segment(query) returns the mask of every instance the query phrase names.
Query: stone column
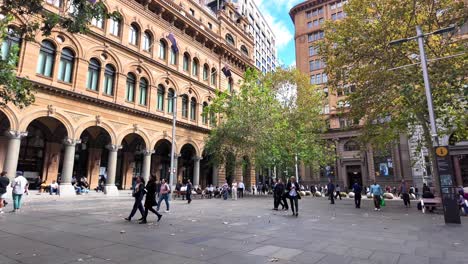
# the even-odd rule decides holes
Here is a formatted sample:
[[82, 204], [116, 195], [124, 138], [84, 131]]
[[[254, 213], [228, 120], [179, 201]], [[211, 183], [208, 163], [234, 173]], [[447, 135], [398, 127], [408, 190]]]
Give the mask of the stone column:
[[28, 132], [23, 132], [11, 130], [6, 133], [6, 134], [8, 138], [8, 146], [6, 156], [5, 158], [3, 170], [7, 172], [7, 175], [10, 180], [10, 183], [15, 177], [18, 163], [20, 147], [21, 143], [21, 138], [27, 136]]
[[212, 182], [213, 186], [218, 186], [219, 184], [218, 175], [219, 167], [217, 165], [213, 165], [212, 172]]
[[122, 146], [118, 145], [112, 145], [112, 144], [105, 147], [109, 150], [108, 158], [107, 177], [106, 185], [105, 186], [104, 193], [109, 196], [118, 196], [119, 194], [118, 190], [115, 184], [116, 173], [117, 163], [118, 154], [118, 150], [122, 148]]
[[145, 182], [148, 182], [150, 173], [151, 165], [151, 157], [154, 152], [154, 150], [144, 150], [143, 154], [144, 154], [143, 166], [142, 171], [142, 176]]
[[194, 174], [193, 180], [193, 184], [194, 188], [198, 188], [200, 181], [200, 160], [203, 158], [201, 157], [195, 156], [194, 159], [194, 167], [193, 176]]
[[81, 140], [72, 139], [67, 137], [63, 142], [65, 149], [63, 164], [61, 176], [60, 191], [60, 196], [72, 196], [76, 195], [75, 190], [71, 183], [73, 171], [75, 152], [75, 147], [77, 143], [81, 143]]

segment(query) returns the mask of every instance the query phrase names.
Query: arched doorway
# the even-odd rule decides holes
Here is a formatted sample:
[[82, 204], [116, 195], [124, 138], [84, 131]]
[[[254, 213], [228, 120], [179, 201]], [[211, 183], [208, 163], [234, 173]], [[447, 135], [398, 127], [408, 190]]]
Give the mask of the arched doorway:
[[0, 171], [3, 171], [4, 161], [6, 157], [8, 148], [8, 138], [6, 135], [11, 126], [9, 120], [6, 115], [2, 112], [0, 112], [0, 162], [1, 160], [0, 167]]
[[169, 182], [170, 172], [170, 166], [171, 158], [170, 160], [171, 148], [172, 146], [170, 141], [166, 139], [161, 139], [156, 143], [155, 148], [155, 152], [152, 156], [152, 169], [151, 174], [155, 176], [157, 180], [165, 179], [167, 183]]
[[228, 153], [226, 157], [225, 168], [225, 179], [230, 186], [235, 179], [235, 175], [236, 159], [235, 155], [231, 153]]
[[124, 137], [122, 141], [122, 148], [118, 154], [116, 182], [116, 186], [118, 186], [122, 189], [131, 189], [134, 183], [134, 178], [142, 175], [143, 168], [144, 154], [146, 147], [144, 139], [139, 135], [135, 133], [131, 133]]
[[98, 184], [100, 175], [107, 176], [107, 172], [109, 151], [106, 147], [111, 143], [111, 139], [109, 133], [101, 127], [97, 126], [93, 126], [84, 130], [80, 136], [81, 144], [77, 145], [75, 151], [74, 170], [73, 174], [78, 180], [82, 177], [87, 178], [90, 188], [94, 189]]
[[212, 184], [215, 186], [218, 184], [215, 180], [213, 176], [213, 168], [212, 159], [210, 155], [209, 155], [205, 152], [203, 152], [202, 157], [202, 159], [200, 163], [200, 182], [201, 188], [204, 188]]
[[194, 160], [196, 157], [196, 151], [194, 147], [190, 144], [185, 144], [181, 149], [180, 158], [179, 156], [178, 163], [178, 175], [177, 180], [183, 182], [181, 183], [186, 183], [189, 178], [192, 183], [194, 182]]
[[68, 135], [65, 126], [59, 121], [52, 117], [41, 117], [32, 121], [27, 128], [27, 136], [21, 139], [21, 143], [17, 168], [17, 171], [22, 171], [25, 177], [32, 182], [36, 182], [38, 178], [44, 181], [48, 184], [55, 180], [61, 180], [62, 164], [63, 164], [64, 152], [63, 141]]

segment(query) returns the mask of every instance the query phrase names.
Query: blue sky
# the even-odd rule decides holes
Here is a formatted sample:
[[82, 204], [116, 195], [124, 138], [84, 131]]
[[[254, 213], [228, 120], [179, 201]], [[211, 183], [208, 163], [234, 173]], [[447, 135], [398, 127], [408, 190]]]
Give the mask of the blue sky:
[[295, 57], [294, 34], [294, 27], [292, 21], [289, 16], [289, 10], [295, 5], [305, 0], [254, 0], [267, 21], [276, 37], [276, 44], [279, 63], [286, 66], [295, 65]]

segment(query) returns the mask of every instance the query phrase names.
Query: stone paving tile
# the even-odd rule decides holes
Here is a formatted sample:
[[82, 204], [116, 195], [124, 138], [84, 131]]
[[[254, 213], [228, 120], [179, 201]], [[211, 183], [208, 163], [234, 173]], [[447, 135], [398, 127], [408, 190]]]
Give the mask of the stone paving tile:
[[317, 264], [349, 264], [352, 260], [352, 258], [347, 256], [343, 256], [339, 255], [329, 254], [322, 258]]
[[15, 264], [20, 263], [19, 261], [12, 259], [2, 255], [0, 255], [0, 263], [5, 264]]
[[366, 259], [367, 259], [374, 253], [370, 250], [359, 248], [353, 248], [353, 247], [348, 249], [345, 254], [346, 256], [350, 256], [355, 258]]
[[302, 250], [287, 248], [283, 248], [285, 247], [278, 249], [280, 250], [272, 254], [272, 257], [285, 260], [290, 260], [304, 252]]
[[258, 248], [247, 253], [254, 255], [265, 256], [270, 256], [277, 252], [281, 249], [281, 247], [270, 245], [267, 245], [259, 247]]
[[247, 241], [242, 241], [226, 239], [216, 238], [215, 239], [211, 239], [197, 244], [198, 245], [202, 245], [215, 248], [226, 249], [232, 251], [250, 251], [262, 245], [254, 243], [250, 243]]
[[294, 257], [293, 260], [306, 264], [314, 264], [316, 263], [326, 256], [326, 254], [319, 253], [310, 251], [306, 252], [304, 252]]
[[407, 255], [403, 254], [402, 256], [401, 254], [398, 263], [399, 264], [412, 264], [416, 263], [421, 264], [429, 264], [429, 259], [428, 257], [424, 257], [412, 255]]
[[400, 256], [400, 254], [396, 253], [387, 252], [381, 251], [376, 251], [370, 256], [370, 260], [374, 261], [378, 264], [395, 264], [397, 263]]
[[210, 263], [217, 264], [237, 264], [241, 263], [256, 264], [279, 263], [270, 261], [272, 258], [264, 256], [248, 254], [246, 254], [242, 252], [232, 252], [230, 253], [222, 256], [218, 258], [216, 258], [209, 260]]

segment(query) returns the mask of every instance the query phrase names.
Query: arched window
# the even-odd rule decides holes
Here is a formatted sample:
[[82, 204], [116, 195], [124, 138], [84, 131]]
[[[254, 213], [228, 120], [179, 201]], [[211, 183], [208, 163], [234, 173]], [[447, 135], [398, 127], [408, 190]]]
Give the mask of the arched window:
[[38, 59], [37, 70], [36, 72], [41, 75], [48, 77], [52, 77], [52, 75], [54, 64], [56, 49], [55, 45], [49, 41], [45, 40], [44, 40], [41, 45], [39, 57]]
[[152, 42], [153, 42], [152, 34], [150, 32], [146, 31], [145, 32], [143, 36], [143, 50], [149, 52], [150, 52], [153, 44]]
[[209, 72], [209, 66], [206, 64], [204, 64], [203, 71], [203, 80], [206, 81], [208, 80]]
[[104, 27], [104, 23], [103, 14], [107, 12], [106, 10], [102, 10], [102, 13], [101, 13], [96, 16], [92, 18], [91, 23], [94, 26], [98, 28], [103, 29]]
[[211, 85], [216, 86], [217, 84], [217, 72], [216, 68], [212, 68], [211, 73]]
[[148, 86], [148, 82], [146, 78], [141, 78], [140, 82], [139, 91], [140, 91], [139, 96], [139, 104], [142, 105], [146, 106], [147, 104], [147, 100]]
[[61, 55], [59, 67], [58, 80], [68, 83], [71, 83], [72, 79], [72, 74], [74, 66], [74, 59], [75, 59], [73, 51], [67, 48], [66, 48], [62, 50]]
[[352, 140], [350, 140], [346, 142], [344, 146], [344, 150], [347, 151], [359, 151], [360, 149], [360, 147], [358, 143]]
[[63, 0], [46, 0], [46, 3], [50, 4], [58, 8], [60, 8], [62, 6], [63, 2]]
[[244, 55], [248, 56], [249, 54], [248, 50], [245, 45], [242, 45], [241, 47], [241, 51]]
[[126, 101], [130, 102], [134, 102], [135, 92], [136, 80], [136, 76], [132, 73], [128, 73], [127, 77], [126, 86]]
[[175, 94], [174, 90], [172, 89], [168, 89], [168, 103], [167, 112], [169, 113], [173, 113], [174, 111], [174, 100], [176, 100], [176, 98], [174, 98]]
[[190, 119], [192, 120], [196, 120], [196, 119], [197, 110], [196, 112], [197, 104], [196, 98], [192, 97], [190, 103]]
[[87, 81], [87, 89], [94, 91], [98, 91], [99, 79], [101, 69], [101, 65], [99, 61], [97, 59], [93, 58], [90, 61], [88, 68]]
[[109, 21], [109, 30], [110, 34], [114, 35], [115, 36], [120, 36], [121, 25], [121, 21], [120, 19], [116, 17], [111, 17]]
[[188, 118], [188, 108], [189, 100], [187, 95], [183, 95], [182, 98], [182, 117]]
[[[157, 94], [157, 110], [164, 111], [164, 105], [165, 87], [161, 84], [158, 85]], [[169, 100], [171, 99], [169, 98], [168, 98]], [[169, 108], [168, 111], [169, 113]]]
[[233, 89], [233, 79], [231, 78], [228, 79], [227, 91], [230, 93], [232, 93]]
[[114, 66], [110, 64], [107, 64], [105, 68], [104, 77], [104, 83], [103, 87], [104, 91], [104, 94], [109, 95], [113, 95], [114, 88], [115, 82], [116, 71]]
[[189, 70], [190, 59], [190, 55], [188, 53], [184, 53], [183, 60], [183, 70], [186, 72], [190, 71]]
[[194, 58], [192, 62], [192, 75], [194, 76], [198, 76], [198, 73], [199, 63], [197, 58]]
[[165, 60], [166, 60], [167, 54], [167, 43], [163, 40], [161, 39], [159, 43], [159, 58]]
[[138, 45], [139, 35], [139, 28], [136, 24], [132, 23], [130, 26], [129, 31], [129, 43], [133, 45]]
[[208, 114], [207, 111], [208, 103], [206, 102], [204, 102], [203, 105], [202, 121], [202, 123], [206, 125], [207, 123], [208, 125], [208, 116], [209, 112]]
[[226, 34], [225, 38], [227, 43], [231, 45], [235, 45], [233, 36], [232, 35], [228, 33], [229, 34]]
[[170, 64], [175, 65], [177, 65], [177, 53], [172, 49], [170, 49]]
[[[9, 27], [8, 30], [7, 36], [4, 37], [1, 48], [1, 59], [6, 61], [10, 59], [10, 57], [12, 50], [17, 49], [18, 49], [18, 53], [16, 55], [20, 54], [19, 53], [19, 49], [21, 45], [21, 38], [18, 32], [12, 28]], [[9, 63], [16, 64], [16, 61], [9, 61]]]

